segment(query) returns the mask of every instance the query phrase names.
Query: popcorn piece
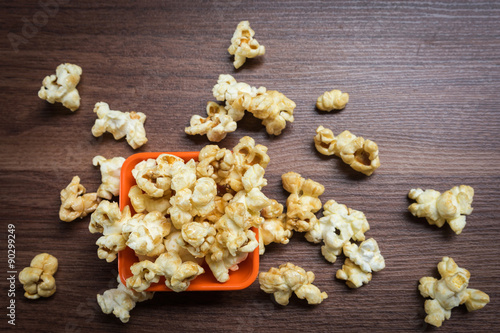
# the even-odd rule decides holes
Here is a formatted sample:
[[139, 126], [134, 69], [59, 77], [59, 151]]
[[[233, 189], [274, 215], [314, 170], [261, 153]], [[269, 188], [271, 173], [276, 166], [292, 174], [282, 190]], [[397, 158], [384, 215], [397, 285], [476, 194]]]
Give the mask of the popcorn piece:
[[290, 263], [280, 265], [278, 269], [273, 267], [267, 272], [261, 272], [259, 275], [260, 288], [267, 293], [273, 293], [277, 303], [281, 305], [287, 305], [293, 292], [301, 299], [307, 299], [308, 304], [319, 304], [328, 297], [326, 292], [321, 292], [317, 287], [312, 284], [315, 278], [314, 273], [310, 271], [306, 273], [307, 272], [303, 269]]
[[238, 25], [235, 31], [231, 40], [231, 45], [228, 49], [228, 52], [232, 55], [234, 55], [234, 67], [237, 69], [241, 67], [245, 62], [247, 58], [253, 58], [265, 54], [265, 47], [259, 44], [257, 40], [253, 38], [255, 32], [251, 29], [248, 21], [241, 21]]
[[383, 257], [380, 252], [377, 242], [372, 238], [371, 238], [362, 242], [359, 247], [355, 244], [349, 243], [344, 244], [344, 254], [365, 272], [371, 273], [373, 271], [377, 272], [385, 268], [385, 261]]
[[346, 258], [345, 262], [342, 267], [342, 269], [338, 270], [336, 274], [336, 278], [346, 281], [347, 286], [351, 288], [358, 288], [367, 283], [370, 282], [372, 278], [372, 274], [364, 271], [358, 266], [348, 258]]
[[[236, 170], [241, 178], [250, 167], [257, 164], [261, 166], [264, 170], [270, 162], [270, 159], [267, 153], [268, 149], [267, 147], [259, 144], [256, 145], [254, 140], [250, 136], [246, 136], [241, 138], [238, 144], [234, 147], [233, 152], [235, 160], [236, 166]], [[243, 186], [233, 186], [233, 184], [230, 184], [233, 190], [238, 191], [242, 190]]]
[[300, 232], [305, 232], [311, 230], [318, 221], [314, 213], [316, 213], [322, 206], [319, 197], [324, 191], [324, 186], [310, 179], [306, 180], [300, 176], [300, 174], [293, 172], [289, 172], [282, 175], [283, 188], [290, 193], [286, 203], [287, 207], [287, 217], [286, 222], [288, 230], [294, 230]]
[[81, 67], [68, 63], [61, 64], [57, 67], [55, 75], [46, 76], [43, 81], [42, 86], [38, 92], [38, 96], [52, 104], [59, 102], [72, 111], [76, 111], [80, 105], [80, 98], [78, 90], [76, 88], [79, 82], [82, 71]]
[[293, 231], [287, 229], [285, 221], [287, 215], [283, 213], [283, 206], [273, 199], [270, 205], [264, 208], [261, 212], [261, 214], [264, 218], [264, 222], [259, 227], [259, 254], [262, 255], [265, 253], [265, 245], [268, 245], [273, 242], [275, 243], [288, 244], [289, 240], [293, 236]]
[[158, 198], [166, 196], [170, 196], [172, 178], [171, 169], [176, 162], [185, 163], [182, 159], [176, 156], [168, 154], [161, 154], [156, 160], [150, 159], [142, 161], [136, 165], [132, 171], [132, 174], [135, 179], [138, 186], [148, 195], [154, 198]]
[[56, 292], [56, 284], [53, 276], [58, 268], [58, 260], [53, 256], [46, 253], [41, 253], [34, 257], [31, 262], [29, 267], [24, 268], [19, 274], [19, 280], [23, 285], [25, 292], [24, 296], [29, 299], [37, 299], [41, 297], [50, 297]]
[[192, 115], [190, 122], [190, 127], [186, 127], [185, 130], [186, 134], [193, 135], [199, 134], [202, 135], [207, 135], [208, 140], [214, 142], [218, 142], [224, 139], [228, 133], [236, 131], [237, 126], [236, 122], [228, 115], [226, 109], [222, 106], [214, 102], [207, 102], [207, 119], [197, 115]]
[[439, 328], [445, 319], [449, 319], [451, 315], [451, 309], [461, 304], [465, 303], [469, 312], [483, 308], [489, 301], [489, 296], [483, 292], [473, 289], [468, 289], [470, 274], [467, 270], [459, 267], [452, 258], [444, 257], [438, 265], [438, 270], [441, 276], [440, 280], [430, 277], [424, 277], [420, 279], [419, 291], [423, 297], [429, 297], [433, 300], [425, 300], [425, 310], [427, 315], [424, 321]]
[[103, 200], [91, 216], [91, 220], [89, 226], [89, 231], [92, 233], [102, 233], [103, 235], [95, 242], [99, 247], [97, 252], [100, 259], [106, 259], [107, 262], [111, 262], [115, 260], [118, 252], [124, 250], [126, 247], [126, 238], [122, 235], [122, 230], [125, 224], [131, 217], [129, 206], [126, 206], [121, 213], [117, 202], [110, 202], [106, 200]]
[[111, 200], [113, 196], [118, 196], [119, 192], [120, 178], [120, 174], [121, 168], [126, 158], [120, 157], [115, 157], [111, 159], [107, 159], [102, 156], [95, 156], [93, 159], [93, 166], [100, 166], [102, 182], [97, 191], [97, 195], [102, 198], [109, 200]]
[[234, 256], [229, 254], [224, 256], [221, 260], [213, 260], [211, 255], [206, 255], [205, 260], [217, 281], [223, 283], [229, 280], [229, 271], [236, 271], [239, 269], [238, 264], [245, 260], [248, 256], [248, 252], [237, 252]]
[[351, 209], [342, 204], [338, 204], [335, 200], [328, 200], [324, 206], [323, 217], [319, 219], [318, 223], [314, 224], [312, 229], [305, 235], [306, 239], [310, 242], [318, 243], [323, 240], [324, 244], [321, 249], [323, 256], [329, 261], [333, 263], [336, 261], [337, 257], [342, 251], [344, 246], [352, 239], [356, 241], [364, 241], [365, 237], [364, 233], [370, 229], [367, 219], [361, 211]]
[[192, 261], [198, 263], [200, 266], [203, 262], [203, 258], [196, 258], [184, 247], [181, 244], [185, 243], [180, 230], [172, 229], [171, 233], [165, 238], [164, 244], [165, 248], [165, 252], [173, 253], [177, 253], [183, 262]]
[[132, 289], [138, 292], [142, 292], [149, 288], [152, 283], [157, 283], [161, 277], [158, 274], [157, 267], [154, 263], [148, 260], [144, 260], [139, 262], [134, 263], [130, 268], [133, 275], [126, 280], [127, 287]]
[[181, 245], [187, 249], [192, 255], [198, 258], [202, 258], [206, 256], [215, 240], [216, 231], [215, 226], [208, 222], [191, 222], [183, 225], [181, 233], [182, 231]]
[[141, 112], [125, 112], [110, 110], [109, 105], [104, 102], [99, 102], [95, 104], [94, 112], [98, 116], [92, 129], [92, 133], [96, 138], [102, 135], [106, 132], [110, 132], [116, 141], [126, 136], [127, 143], [134, 149], [136, 149], [147, 143], [146, 133], [144, 127], [144, 123], [146, 119], [146, 115]]
[[349, 100], [349, 96], [348, 93], [343, 93], [339, 90], [333, 89], [335, 90], [328, 91], [319, 96], [316, 103], [316, 107], [320, 110], [329, 112], [333, 110], [339, 110], [344, 109]]
[[100, 200], [97, 196], [97, 193], [86, 193], [86, 190], [84, 186], [80, 184], [80, 179], [78, 176], [74, 176], [70, 184], [60, 192], [61, 204], [59, 214], [60, 219], [66, 222], [70, 222], [78, 218], [82, 218], [93, 212], [96, 208]]
[[103, 295], [97, 294], [97, 301], [103, 313], [108, 314], [112, 313], [124, 323], [128, 322], [130, 318], [129, 312], [134, 308], [137, 302], [142, 302], [153, 298], [155, 292], [137, 292], [123, 285], [119, 277], [117, 277], [118, 284], [117, 288], [108, 290], [103, 293]]
[[189, 261], [187, 262], [182, 262], [182, 260], [176, 252], [168, 252], [160, 255], [155, 262], [161, 275], [165, 276], [165, 282], [166, 286], [176, 292], [185, 291], [189, 286], [191, 281], [199, 275], [204, 273], [204, 269], [194, 262]]
[[170, 200], [171, 206], [168, 211], [173, 224], [176, 229], [181, 229], [183, 225], [192, 221], [193, 221], [193, 215], [191, 214], [192, 208], [192, 204], [191, 200], [192, 192], [188, 187], [177, 192]]
[[220, 148], [216, 145], [208, 145], [200, 150], [198, 159], [199, 161], [196, 171], [199, 178], [204, 177], [210, 177], [215, 180], [215, 182], [221, 185], [226, 185], [233, 169], [234, 169], [235, 161], [233, 153], [229, 150], [224, 148]]
[[215, 182], [212, 178], [206, 177], [197, 179], [195, 184], [191, 199], [192, 203], [192, 215], [206, 216], [215, 208], [215, 204], [214, 200], [217, 194], [217, 186]]
[[419, 217], [425, 217], [430, 225], [436, 225], [441, 228], [447, 222], [456, 234], [460, 234], [465, 226], [466, 222], [465, 216], [471, 214], [473, 209], [471, 206], [474, 194], [473, 188], [465, 185], [457, 186], [443, 193], [433, 190], [412, 189], [408, 195], [409, 198], [418, 201], [407, 207], [412, 215]]
[[171, 227], [171, 221], [163, 216], [160, 212], [151, 212], [145, 215], [143, 214], [136, 214], [126, 222], [122, 229], [123, 234], [127, 240], [126, 244], [138, 254], [150, 256], [157, 256], [164, 252], [165, 248], [163, 242], [165, 237], [170, 233]]
[[366, 140], [362, 137], [358, 137], [348, 131], [344, 131], [337, 136], [334, 136], [332, 131], [321, 126], [316, 129], [317, 134], [314, 138], [316, 148], [321, 154], [328, 155], [334, 154], [342, 158], [343, 162], [349, 165], [355, 170], [369, 176], [380, 166], [380, 163], [378, 155], [378, 147], [376, 143], [370, 140]]
[[170, 206], [171, 208], [170, 201], [170, 190], [167, 196], [157, 198], [151, 197], [146, 194], [135, 184], [129, 191], [128, 195], [130, 199], [132, 206], [137, 213], [151, 212], [156, 211], [160, 212], [162, 215], [166, 215]]

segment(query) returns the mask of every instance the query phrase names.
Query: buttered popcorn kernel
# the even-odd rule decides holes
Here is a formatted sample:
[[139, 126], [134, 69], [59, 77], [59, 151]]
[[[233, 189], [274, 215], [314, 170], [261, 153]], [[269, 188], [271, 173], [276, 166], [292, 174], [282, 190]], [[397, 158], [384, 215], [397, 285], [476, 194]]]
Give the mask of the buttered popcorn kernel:
[[98, 118], [92, 128], [92, 133], [96, 138], [107, 132], [111, 133], [116, 141], [126, 136], [127, 143], [135, 150], [143, 145], [148, 141], [144, 127], [144, 123], [146, 120], [146, 115], [141, 112], [125, 112], [110, 110], [109, 105], [104, 102], [97, 102], [94, 108], [94, 113], [96, 113]]
[[426, 300], [424, 305], [426, 314], [425, 321], [426, 322], [437, 327], [441, 326], [443, 321], [450, 318], [452, 308], [465, 303], [468, 311], [473, 311], [483, 308], [490, 300], [489, 296], [485, 293], [475, 289], [468, 288], [470, 273], [465, 269], [459, 267], [452, 258], [447, 257], [443, 257], [441, 262], [437, 266], [442, 279], [438, 280], [432, 277], [424, 277], [420, 279], [419, 290], [423, 297], [430, 297], [432, 300]]
[[351, 288], [358, 288], [367, 283], [371, 281], [372, 277], [372, 273], [366, 272], [364, 271], [357, 265], [348, 258], [346, 258], [345, 262], [342, 267], [342, 269], [338, 270], [336, 274], [336, 278], [346, 281], [347, 286]]
[[97, 191], [98, 196], [104, 199], [110, 200], [114, 196], [118, 196], [119, 192], [120, 178], [120, 174], [121, 168], [126, 158], [120, 157], [115, 157], [111, 159], [106, 159], [105, 157], [98, 155], [93, 158], [92, 162], [94, 166], [100, 166], [101, 175], [102, 179], [102, 183], [99, 187]]
[[207, 119], [197, 115], [192, 115], [190, 122], [190, 126], [185, 128], [185, 133], [191, 135], [207, 135], [208, 140], [214, 142], [218, 142], [224, 139], [228, 133], [236, 131], [237, 123], [228, 115], [226, 110], [223, 106], [213, 102], [207, 102]]
[[81, 67], [68, 63], [61, 64], [57, 67], [55, 75], [46, 76], [42, 82], [42, 86], [38, 92], [38, 96], [52, 104], [59, 102], [72, 111], [76, 111], [80, 105], [80, 98], [78, 90], [76, 88], [79, 82], [82, 71]]
[[280, 265], [278, 269], [273, 267], [267, 272], [261, 272], [259, 275], [259, 281], [260, 287], [264, 292], [274, 294], [274, 297], [277, 303], [281, 305], [287, 305], [293, 292], [301, 299], [306, 299], [309, 304], [319, 304], [328, 297], [326, 292], [322, 292], [313, 284], [315, 277], [314, 273], [310, 271], [306, 272], [303, 268], [290, 263]]
[[58, 268], [58, 260], [53, 256], [47, 253], [41, 253], [34, 257], [31, 262], [29, 267], [24, 268], [19, 274], [19, 280], [23, 285], [25, 292], [24, 296], [29, 299], [37, 299], [41, 297], [50, 297], [56, 292], [56, 284], [53, 276], [56, 272]]
[[157, 211], [163, 215], [167, 215], [168, 209], [172, 206], [170, 205], [171, 191], [167, 192], [167, 194], [162, 197], [151, 197], [145, 193], [136, 185], [135, 185], [130, 188], [128, 195], [130, 199], [131, 204], [135, 212], [140, 213], [150, 212]]
[[335, 90], [328, 91], [319, 96], [316, 103], [316, 107], [320, 110], [325, 111], [339, 110], [344, 109], [349, 100], [349, 96], [347, 93], [343, 93], [339, 90], [333, 89]]
[[316, 130], [316, 135], [314, 139], [316, 149], [323, 155], [334, 155], [341, 157], [344, 163], [348, 164], [355, 170], [369, 176], [380, 166], [379, 153], [377, 144], [370, 140], [366, 140], [362, 137], [358, 137], [348, 131], [344, 131], [335, 137], [332, 131], [320, 125]]
[[62, 221], [69, 222], [73, 221], [77, 218], [82, 218], [93, 212], [97, 207], [100, 200], [97, 195], [97, 193], [86, 193], [86, 190], [84, 186], [80, 184], [80, 179], [78, 176], [74, 176], [70, 184], [64, 189], [60, 193], [61, 206], [60, 207], [59, 216]]
[[237, 26], [232, 38], [230, 47], [228, 49], [229, 54], [234, 55], [234, 60], [233, 64], [236, 69], [240, 68], [245, 62], [247, 58], [253, 58], [265, 54], [265, 47], [259, 44], [259, 42], [252, 37], [256, 34], [250, 27], [249, 21], [241, 21]]
[[380, 252], [377, 242], [372, 238], [363, 241], [359, 246], [355, 244], [351, 243], [346, 243], [343, 250], [346, 257], [347, 257], [357, 265], [365, 272], [371, 273], [372, 271], [376, 272], [382, 270], [385, 266], [385, 261], [383, 257]]
[[466, 223], [466, 215], [470, 215], [473, 209], [471, 206], [474, 194], [473, 188], [465, 185], [459, 185], [443, 193], [433, 190], [412, 189], [408, 195], [409, 198], [418, 201], [407, 207], [412, 215], [419, 217], [425, 217], [427, 221], [430, 225], [436, 225], [441, 228], [447, 222], [457, 235], [461, 233]]
[[293, 235], [293, 231], [286, 228], [286, 214], [283, 213], [283, 206], [275, 200], [273, 198], [270, 205], [261, 210], [261, 214], [264, 218], [264, 222], [259, 227], [259, 254], [262, 255], [265, 253], [265, 246], [271, 243], [275, 243], [288, 244], [290, 239]]
[[159, 212], [155, 211], [145, 214], [137, 214], [126, 221], [122, 228], [122, 232], [127, 240], [126, 242], [127, 246], [134, 250], [137, 254], [149, 256], [157, 256], [165, 251], [164, 242], [163, 244], [164, 239], [170, 232], [172, 225], [171, 221]]

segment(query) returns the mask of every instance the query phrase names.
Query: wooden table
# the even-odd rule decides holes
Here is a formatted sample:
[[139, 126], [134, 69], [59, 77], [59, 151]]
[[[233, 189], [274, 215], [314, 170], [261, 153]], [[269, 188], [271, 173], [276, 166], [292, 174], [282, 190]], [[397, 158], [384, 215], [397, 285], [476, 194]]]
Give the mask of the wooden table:
[[[0, 267], [2, 327], [7, 327], [8, 300], [15, 299], [15, 329], [27, 332], [178, 331], [340, 331], [411, 331], [434, 330], [424, 324], [424, 300], [416, 289], [422, 276], [438, 276], [436, 266], [443, 256], [450, 256], [471, 272], [470, 286], [489, 293], [492, 302], [480, 311], [468, 313], [463, 306], [454, 310], [439, 332], [498, 331], [500, 304], [499, 216], [500, 138], [500, 3], [493, 1], [452, 1], [382, 2], [360, 1], [217, 2], [131, 1], [64, 1], [45, 9], [35, 1], [15, 1], [2, 4], [0, 54], [2, 107], [0, 177], [2, 256]], [[320, 306], [309, 306], [294, 296], [286, 308], [273, 303], [255, 281], [247, 290], [228, 292], [157, 293], [152, 301], [137, 304], [126, 326], [112, 315], [104, 315], [97, 306], [96, 294], [116, 286], [116, 261], [110, 264], [96, 257], [96, 238], [88, 229], [89, 217], [67, 224], [58, 219], [59, 193], [76, 174], [90, 193], [100, 185], [100, 171], [90, 163], [95, 155], [127, 157], [139, 151], [197, 151], [210, 142], [204, 137], [189, 137], [183, 132], [192, 114], [204, 114], [207, 101], [214, 100], [211, 89], [222, 72], [233, 75], [239, 81], [278, 90], [297, 103], [294, 120], [279, 137], [269, 136], [260, 122], [248, 114], [219, 146], [231, 148], [246, 134], [268, 147], [271, 162], [267, 168], [265, 194], [285, 204], [287, 193], [282, 189], [280, 175], [293, 170], [326, 186], [322, 202], [332, 199], [365, 213], [372, 229], [365, 235], [377, 239], [387, 264], [367, 285], [353, 291], [334, 277], [344, 258], [331, 265], [322, 258], [319, 245], [309, 243], [298, 232], [288, 245], [270, 245], [261, 259], [261, 272], [289, 261], [316, 273], [316, 285], [329, 296]], [[475, 188], [473, 211], [461, 236], [455, 235], [447, 225], [440, 229], [408, 214], [408, 190], [419, 187], [444, 191], [463, 183]], [[15, 298], [7, 297], [7, 224], [15, 224], [16, 271], [23, 269], [37, 253], [48, 252], [60, 259], [55, 296], [35, 301], [24, 299], [22, 285], [17, 281]], [[332, 129], [336, 135], [345, 129], [379, 143], [382, 167], [369, 177], [358, 174], [335, 157], [326, 158], [315, 151], [312, 139], [319, 124]], [[96, 118], [92, 107], [98, 101], [107, 101], [113, 110], [145, 112], [148, 143], [136, 151], [107, 134], [97, 139], [90, 132]], [[73, 113], [58, 104], [52, 105], [36, 97], [43, 78], [64, 62], [78, 63], [84, 70], [78, 89], [82, 98], [80, 109]], [[249, 19], [258, 39], [266, 48], [266, 54], [234, 70], [227, 48], [238, 21]], [[343, 111], [327, 113], [314, 109], [317, 96], [334, 87], [350, 93], [350, 102]]]

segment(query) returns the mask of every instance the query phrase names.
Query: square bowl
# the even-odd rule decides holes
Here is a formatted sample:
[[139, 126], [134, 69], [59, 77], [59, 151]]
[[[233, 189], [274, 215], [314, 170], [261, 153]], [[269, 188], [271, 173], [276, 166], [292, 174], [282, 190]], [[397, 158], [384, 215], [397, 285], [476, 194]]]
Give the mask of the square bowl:
[[[239, 269], [235, 271], [229, 271], [229, 280], [222, 284], [216, 280], [207, 264], [204, 262], [202, 266], [205, 272], [192, 281], [186, 291], [205, 291], [228, 290], [241, 290], [251, 285], [255, 280], [257, 276], [259, 268], [259, 251], [258, 246], [253, 252], [249, 253], [247, 258], [242, 262], [238, 264]], [[147, 152], [132, 155], [125, 160], [121, 169], [120, 180], [119, 205], [121, 211], [127, 205], [131, 208], [131, 213], [135, 214], [128, 195], [130, 188], [136, 184], [132, 171], [137, 164], [144, 160], [151, 159], [155, 159], [162, 154], [169, 154], [177, 156], [181, 158], [186, 162], [193, 159], [197, 162], [199, 152]], [[118, 253], [118, 267], [120, 279], [125, 286], [126, 284], [126, 279], [133, 275], [130, 268], [133, 264], [140, 261], [133, 250], [128, 247]], [[172, 291], [164, 284], [165, 280], [163, 276], [158, 283], [151, 284], [147, 291]], [[258, 238], [258, 229], [252, 228], [256, 235]]]

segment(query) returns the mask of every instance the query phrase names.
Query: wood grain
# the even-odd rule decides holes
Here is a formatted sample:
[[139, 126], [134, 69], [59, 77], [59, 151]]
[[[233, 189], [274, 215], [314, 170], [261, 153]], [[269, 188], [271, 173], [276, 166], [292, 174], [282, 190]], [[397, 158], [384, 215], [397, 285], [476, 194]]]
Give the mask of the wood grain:
[[[49, 252], [60, 259], [55, 296], [34, 302], [24, 298], [21, 284], [17, 283], [15, 329], [28, 332], [147, 331], [339, 331], [343, 332], [438, 331], [424, 324], [424, 301], [417, 291], [418, 278], [437, 274], [436, 266], [442, 256], [450, 256], [473, 274], [469, 286], [488, 292], [492, 301], [484, 309], [470, 314], [462, 307], [453, 310], [440, 332], [487, 332], [498, 330], [500, 306], [499, 214], [500, 140], [500, 3], [493, 1], [278, 1], [186, 1], [61, 1], [55, 14], [15, 52], [7, 37], [10, 32], [23, 37], [24, 18], [32, 20], [42, 9], [36, 1], [3, 2], [0, 12], [0, 96], [3, 120], [0, 124], [0, 187], [2, 258], [6, 258], [7, 223], [16, 224], [16, 268], [21, 271], [38, 252]], [[204, 137], [188, 137], [183, 131], [192, 114], [203, 114], [206, 102], [213, 99], [211, 90], [220, 73], [233, 74], [237, 80], [280, 91], [296, 102], [295, 120], [279, 137], [268, 136], [258, 121], [247, 115], [219, 146], [231, 148], [246, 134], [268, 147], [271, 162], [265, 173], [269, 183], [263, 192], [283, 203], [287, 200], [279, 178], [285, 171], [296, 171], [325, 185], [322, 202], [333, 199], [365, 213], [372, 229], [366, 235], [377, 239], [388, 268], [375, 274], [370, 284], [352, 291], [334, 277], [344, 258], [331, 265], [322, 258], [319, 246], [307, 242], [301, 234], [296, 234], [288, 245], [270, 245], [261, 259], [261, 270], [290, 261], [316, 273], [316, 284], [330, 296], [320, 306], [310, 306], [294, 298], [287, 307], [277, 306], [255, 283], [243, 291], [219, 292], [158, 293], [152, 301], [141, 303], [131, 312], [132, 318], [126, 326], [98, 309], [95, 295], [115, 286], [116, 266], [96, 258], [95, 236], [88, 232], [89, 218], [67, 224], [58, 220], [59, 192], [77, 174], [90, 192], [98, 188], [101, 174], [90, 162], [95, 155], [127, 157], [135, 152], [123, 140], [115, 142], [109, 134], [97, 139], [89, 132], [95, 120], [93, 105], [105, 100], [113, 109], [145, 112], [148, 143], [136, 151], [193, 151], [209, 143]], [[474, 209], [461, 236], [453, 235], [448, 226], [438, 229], [407, 213], [409, 188], [420, 187], [443, 191], [461, 183], [475, 187]], [[316, 126], [323, 125], [337, 133], [345, 129], [379, 143], [382, 166], [372, 177], [363, 177], [334, 157], [328, 159], [314, 151], [312, 140]], [[83, 99], [79, 110], [73, 113], [58, 105], [50, 105], [36, 96], [42, 80], [62, 62], [76, 63], [84, 69], [78, 89]], [[249, 19], [259, 41], [266, 46], [266, 56], [249, 61], [236, 71], [226, 50], [238, 21]], [[346, 110], [330, 113], [318, 112], [314, 106], [317, 96], [334, 87], [351, 94]], [[0, 305], [5, 313], [8, 302], [6, 278], [7, 262], [0, 263], [2, 293]], [[0, 327], [9, 326], [4, 313]]]

